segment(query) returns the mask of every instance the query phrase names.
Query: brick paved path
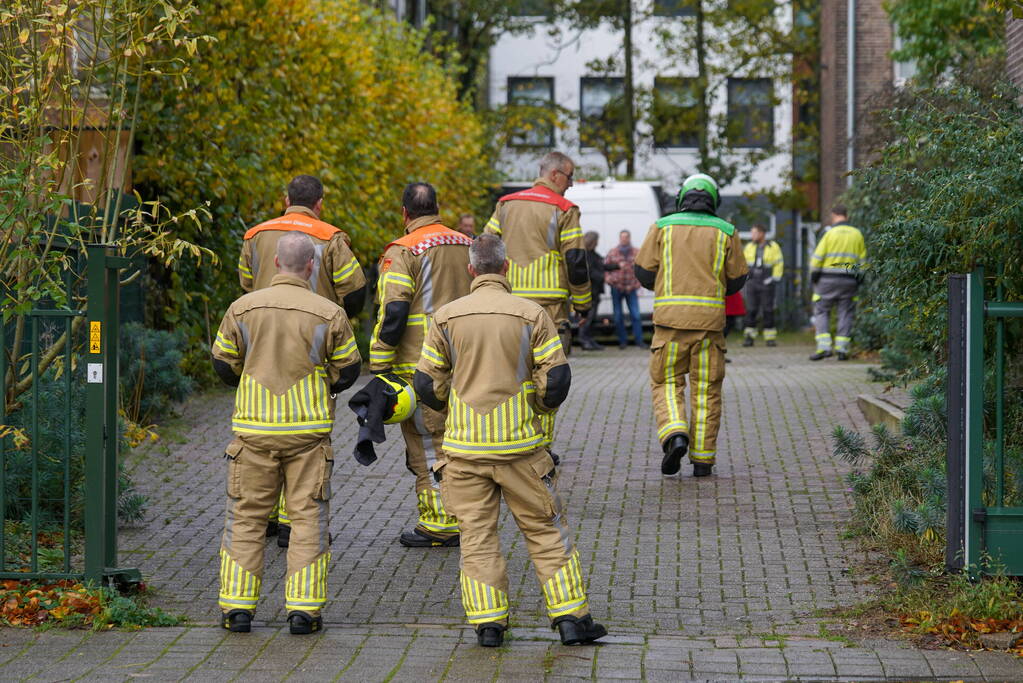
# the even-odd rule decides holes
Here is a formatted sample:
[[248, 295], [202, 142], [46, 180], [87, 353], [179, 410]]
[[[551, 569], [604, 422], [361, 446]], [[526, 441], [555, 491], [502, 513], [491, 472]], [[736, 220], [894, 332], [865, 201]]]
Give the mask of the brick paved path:
[[502, 519], [502, 538], [511, 574], [512, 629], [503, 649], [478, 649], [473, 632], [463, 626], [457, 583], [457, 549], [405, 550], [395, 539], [414, 523], [413, 480], [404, 467], [400, 435], [393, 427], [375, 465], [361, 468], [349, 456], [354, 426], [345, 407], [335, 438], [333, 553], [324, 633], [301, 639], [288, 635], [283, 607], [284, 552], [271, 544], [255, 632], [246, 636], [216, 630], [217, 556], [223, 509], [223, 446], [229, 441], [230, 394], [210, 394], [187, 404], [182, 439], [130, 457], [136, 483], [151, 500], [146, 525], [121, 533], [122, 565], [140, 567], [163, 607], [189, 616], [191, 626], [130, 633], [79, 633], [0, 631], [0, 670], [4, 679], [128, 678], [238, 680], [396, 680], [713, 679], [899, 680], [912, 679], [1023, 680], [1023, 664], [1004, 654], [914, 650], [893, 641], [850, 646], [820, 638], [816, 610], [861, 601], [870, 591], [847, 570], [856, 550], [840, 536], [850, 508], [839, 462], [832, 458], [829, 435], [834, 423], [865, 429], [854, 395], [870, 389], [862, 364], [806, 361], [807, 347], [733, 349], [725, 387], [725, 413], [716, 477], [702, 480], [661, 476], [648, 395], [645, 354], [635, 350], [573, 355], [574, 388], [560, 417], [556, 451], [562, 456], [561, 485], [588, 581], [592, 612], [612, 633], [605, 646], [564, 649], [550, 630], [522, 540], [507, 513]]

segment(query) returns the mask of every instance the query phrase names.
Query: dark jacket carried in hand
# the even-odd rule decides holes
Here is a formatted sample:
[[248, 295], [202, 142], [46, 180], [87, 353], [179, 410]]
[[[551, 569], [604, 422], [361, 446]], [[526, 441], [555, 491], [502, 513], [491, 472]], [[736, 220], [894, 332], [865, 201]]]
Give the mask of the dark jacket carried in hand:
[[375, 377], [349, 400], [349, 408], [356, 414], [360, 427], [356, 445], [353, 454], [358, 463], [368, 466], [377, 460], [373, 443], [385, 442], [384, 420], [393, 414], [397, 398], [386, 383], [378, 377]]

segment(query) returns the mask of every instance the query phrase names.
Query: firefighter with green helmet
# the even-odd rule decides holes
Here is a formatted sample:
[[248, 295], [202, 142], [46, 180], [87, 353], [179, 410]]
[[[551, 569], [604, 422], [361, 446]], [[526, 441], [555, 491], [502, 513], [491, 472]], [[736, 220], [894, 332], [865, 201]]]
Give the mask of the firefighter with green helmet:
[[[650, 229], [635, 261], [635, 273], [641, 284], [655, 293], [650, 367], [651, 387], [659, 440], [664, 454], [661, 466], [663, 475], [678, 474], [682, 459], [688, 452], [695, 477], [711, 475], [716, 456], [716, 442], [721, 420], [722, 387], [725, 371], [725, 297], [739, 291], [747, 279], [748, 269], [735, 227], [715, 215], [721, 200], [716, 182], [705, 173], [688, 176], [676, 198], [678, 212], [658, 220]], [[691, 383], [689, 411], [685, 406], [686, 375]]]

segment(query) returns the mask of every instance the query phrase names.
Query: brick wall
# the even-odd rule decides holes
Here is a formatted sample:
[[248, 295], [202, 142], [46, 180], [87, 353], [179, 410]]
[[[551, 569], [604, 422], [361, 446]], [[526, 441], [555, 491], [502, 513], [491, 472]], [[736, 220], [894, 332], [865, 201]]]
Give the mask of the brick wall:
[[[847, 0], [821, 0], [821, 197], [822, 221], [826, 222], [828, 209], [846, 188], [847, 128], [846, 124], [847, 90]], [[854, 143], [863, 134], [871, 102], [881, 92], [890, 87], [893, 77], [893, 67], [889, 54], [892, 48], [892, 34], [890, 22], [881, 5], [881, 0], [856, 0], [856, 81], [854, 129]], [[863, 161], [859, 151], [861, 144], [855, 144], [854, 165]]]
[[1006, 69], [1007, 75], [1018, 87], [1023, 88], [1023, 19], [1016, 19], [1008, 16], [1006, 27], [1006, 46], [1007, 50]]

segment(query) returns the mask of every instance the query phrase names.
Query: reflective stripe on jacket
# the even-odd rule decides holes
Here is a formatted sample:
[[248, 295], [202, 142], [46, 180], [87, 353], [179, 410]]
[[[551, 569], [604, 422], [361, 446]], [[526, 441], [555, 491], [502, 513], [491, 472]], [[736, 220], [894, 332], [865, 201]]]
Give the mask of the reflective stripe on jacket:
[[750, 270], [751, 278], [758, 278], [772, 277], [776, 280], [780, 280], [784, 272], [784, 263], [782, 249], [776, 241], [765, 241], [760, 257], [760, 263], [757, 262], [758, 243], [750, 241], [744, 248], [744, 257]]
[[[567, 363], [557, 328], [542, 306], [512, 294], [510, 284], [501, 275], [482, 275], [473, 280], [471, 294], [443, 307], [436, 312], [417, 369], [429, 377], [435, 398], [447, 404], [448, 410], [443, 450], [446, 456], [500, 464], [510, 457], [533, 452], [542, 446], [545, 436], [539, 415], [549, 412], [544, 401], [548, 394], [550, 371]], [[567, 384], [558, 390], [567, 392]]]
[[345, 312], [336, 304], [312, 292], [304, 280], [280, 274], [273, 278], [269, 287], [244, 295], [231, 304], [220, 325], [212, 351], [214, 357], [228, 364], [240, 376], [232, 422], [234, 432], [248, 439], [263, 439], [258, 446], [282, 450], [299, 447], [330, 433], [334, 415], [334, 404], [329, 388], [338, 381], [342, 368], [362, 362]]
[[849, 275], [856, 275], [865, 266], [866, 250], [862, 234], [857, 228], [847, 225], [836, 225], [826, 232], [815, 248], [810, 264], [811, 271], [828, 274]]
[[[414, 371], [434, 312], [443, 305], [467, 294], [472, 280], [467, 268], [469, 262], [468, 251], [473, 239], [439, 224], [439, 216], [425, 216], [410, 222], [403, 237], [387, 246], [381, 259], [378, 292], [379, 311], [370, 344], [370, 369], [374, 372], [392, 371], [410, 376]], [[388, 304], [405, 302], [406, 306], [397, 309], [405, 312], [406, 318], [400, 338], [387, 338], [385, 324], [401, 324], [395, 319], [395, 308], [388, 312]]]
[[678, 213], [661, 219], [651, 227], [636, 258], [636, 266], [656, 273], [653, 321], [657, 325], [679, 329], [722, 330], [725, 322], [725, 293], [727, 281], [741, 277], [747, 270], [738, 235], [731, 224], [708, 214]]
[[318, 219], [310, 209], [300, 206], [288, 207], [284, 215], [251, 228], [246, 232], [238, 264], [239, 278], [242, 289], [249, 292], [267, 287], [277, 272], [274, 262], [277, 244], [280, 237], [290, 231], [300, 231], [310, 236], [314, 244], [314, 270], [309, 280], [315, 292], [340, 305], [346, 295], [365, 286], [365, 277], [361, 267], [351, 250], [349, 237], [338, 228]]
[[590, 284], [578, 207], [557, 193], [551, 183], [543, 178], [535, 180], [533, 188], [502, 197], [485, 228], [485, 232], [500, 235], [506, 243], [509, 262], [508, 278], [514, 294], [535, 300], [539, 303], [556, 303], [569, 299], [576, 310], [587, 310], [591, 304]]

